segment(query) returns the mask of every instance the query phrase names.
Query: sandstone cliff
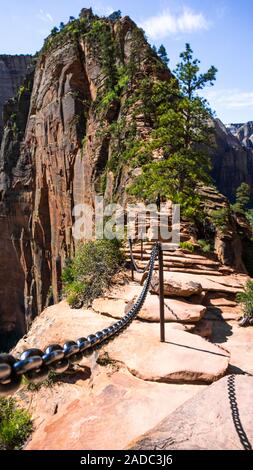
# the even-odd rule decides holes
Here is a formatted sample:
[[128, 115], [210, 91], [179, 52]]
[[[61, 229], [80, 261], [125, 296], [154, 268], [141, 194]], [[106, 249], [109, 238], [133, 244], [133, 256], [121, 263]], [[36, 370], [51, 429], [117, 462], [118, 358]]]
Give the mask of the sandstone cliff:
[[58, 301], [62, 266], [66, 257], [70, 256], [74, 249], [72, 235], [72, 209], [75, 204], [86, 202], [92, 205], [95, 190], [100, 191], [102, 183], [109, 199], [117, 192], [118, 197], [124, 198], [124, 186], [129, 174], [128, 168], [119, 161], [117, 173], [110, 172], [106, 182], [100, 181], [109, 160], [114, 158], [115, 145], [129, 138], [131, 132], [144, 137], [149, 131], [150, 126], [144, 116], [137, 116], [134, 121], [131, 99], [139, 81], [147, 75], [170, 77], [170, 73], [152, 51], [142, 33], [128, 17], [117, 21], [101, 20], [93, 16], [90, 10], [83, 10], [80, 19], [70, 23], [62, 32], [48, 39], [39, 56], [34, 76], [27, 81], [24, 92], [7, 106], [5, 112], [5, 130], [2, 142], [0, 158], [0, 231], [1, 235], [0, 250], [2, 265], [0, 272], [0, 329], [5, 340], [7, 331], [11, 342], [25, 333], [32, 320], [46, 305], [49, 292], [53, 292], [54, 300]]
[[[236, 135], [234, 135], [224, 126], [220, 120], [216, 119], [214, 123], [215, 127], [216, 143], [216, 147], [213, 151], [213, 177], [216, 184], [221, 193], [228, 197], [230, 201], [234, 201], [236, 189], [239, 187], [242, 182], [247, 182], [252, 188], [253, 184], [253, 152], [249, 145], [245, 146], [244, 135], [245, 129], [240, 128]], [[239, 135], [241, 136], [240, 140], [238, 139]]]
[[21, 84], [25, 77], [32, 63], [32, 56], [28, 55], [0, 55], [0, 141], [2, 136], [3, 126], [3, 119], [2, 115], [3, 111], [3, 107], [6, 102], [15, 95], [18, 88]]

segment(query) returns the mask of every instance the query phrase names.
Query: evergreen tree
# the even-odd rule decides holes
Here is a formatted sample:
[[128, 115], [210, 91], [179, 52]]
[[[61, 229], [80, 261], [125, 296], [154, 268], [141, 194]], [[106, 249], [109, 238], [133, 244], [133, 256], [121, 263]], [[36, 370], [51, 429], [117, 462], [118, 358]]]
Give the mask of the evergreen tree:
[[236, 192], [236, 201], [234, 205], [233, 206], [233, 210], [237, 213], [245, 213], [245, 212], [250, 201], [251, 193], [252, 193], [251, 188], [248, 184], [243, 182], [237, 189]]
[[169, 60], [166, 49], [165, 48], [163, 44], [159, 47], [157, 54], [158, 52], [158, 55], [162, 61], [166, 66], [168, 66]]
[[63, 22], [61, 22], [59, 26], [59, 30], [62, 31], [63, 30], [65, 26]]
[[59, 31], [57, 27], [54, 27], [51, 31], [51, 36], [55, 36]]
[[[204, 74], [200, 74], [199, 61], [193, 58], [193, 52], [187, 43], [186, 50], [180, 55], [181, 61], [177, 66], [175, 73], [175, 78], [168, 81], [157, 81], [149, 86], [152, 90], [149, 109], [146, 109], [153, 121], [153, 130], [150, 141], [139, 152], [140, 162], [145, 153], [146, 162], [148, 154], [148, 162], [142, 168], [142, 174], [130, 190], [135, 195], [152, 199], [158, 192], [171, 199], [175, 203], [181, 204], [182, 213], [189, 218], [198, 215], [200, 207], [200, 197], [196, 189], [200, 183], [211, 183], [210, 175], [211, 163], [208, 151], [206, 149], [206, 145], [211, 145], [210, 111], [205, 100], [198, 96], [198, 92], [207, 85], [212, 85], [215, 80], [216, 70], [213, 66]], [[142, 100], [147, 94], [147, 90], [143, 91]]]

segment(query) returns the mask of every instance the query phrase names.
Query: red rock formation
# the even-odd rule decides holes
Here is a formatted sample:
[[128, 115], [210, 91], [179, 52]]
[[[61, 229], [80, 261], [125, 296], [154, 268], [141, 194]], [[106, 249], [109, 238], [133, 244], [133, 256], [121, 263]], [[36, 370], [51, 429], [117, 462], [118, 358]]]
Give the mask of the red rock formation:
[[[0, 273], [0, 329], [6, 339], [6, 331], [18, 336], [24, 334], [31, 321], [45, 306], [52, 285], [54, 300], [58, 302], [58, 295], [61, 285], [61, 270], [65, 259], [70, 256], [74, 248], [72, 233], [72, 210], [75, 204], [86, 202], [91, 205], [100, 178], [112, 153], [113, 142], [107, 131], [110, 123], [115, 122], [124, 115], [131, 122], [131, 110], [126, 105], [126, 98], [132, 95], [136, 83], [148, 74], [163, 74], [167, 79], [171, 73], [157, 66], [157, 57], [153, 55], [143, 35], [128, 17], [118, 21], [100, 21], [100, 27], [106, 29], [107, 45], [101, 45], [101, 38], [92, 29], [98, 18], [90, 15], [83, 16], [78, 24], [79, 34], [64, 32], [49, 40], [39, 56], [36, 67], [27, 123], [22, 110], [24, 96], [8, 107], [15, 107], [17, 116], [23, 115], [22, 125], [13, 121], [13, 113], [7, 113], [5, 130], [0, 157], [0, 193], [1, 197], [0, 240], [0, 254], [2, 262]], [[108, 81], [113, 80], [113, 67], [123, 68], [130, 61], [139, 61], [129, 85], [114, 99], [101, 106], [101, 101], [108, 91]], [[124, 194], [123, 184], [129, 172], [124, 168], [121, 178], [123, 183], [113, 182], [107, 186], [107, 197], [111, 198], [113, 186], [117, 185], [119, 194]], [[105, 51], [108, 44], [115, 51], [111, 63], [105, 65]], [[148, 125], [144, 122], [138, 122], [138, 133], [148, 133]]]
[[[0, 350], [7, 347], [26, 332], [33, 319], [47, 304], [52, 291], [54, 302], [58, 301], [61, 288], [61, 273], [64, 262], [74, 251], [75, 245], [72, 234], [73, 208], [78, 202], [93, 205], [96, 192], [104, 192], [107, 200], [117, 199], [124, 203], [127, 197], [125, 187], [133, 175], [133, 170], [123, 158], [124, 151], [134, 135], [141, 139], [147, 139], [152, 128], [152, 117], [136, 108], [143, 102], [136, 93], [143, 78], [170, 80], [171, 74], [147, 43], [143, 34], [127, 16], [116, 21], [103, 19], [93, 16], [92, 10], [82, 10], [80, 19], [71, 22], [59, 33], [48, 38], [38, 58], [34, 76], [28, 77], [22, 94], [7, 104], [4, 112], [6, 125], [1, 146], [0, 159], [0, 255], [2, 263], [0, 274]], [[113, 163], [117, 171], [109, 171]]]

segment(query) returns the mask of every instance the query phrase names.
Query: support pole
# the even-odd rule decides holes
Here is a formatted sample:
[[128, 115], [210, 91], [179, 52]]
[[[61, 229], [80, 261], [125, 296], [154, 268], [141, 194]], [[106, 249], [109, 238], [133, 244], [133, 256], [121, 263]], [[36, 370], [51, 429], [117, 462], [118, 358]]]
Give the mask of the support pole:
[[143, 239], [141, 239], [141, 261], [143, 261]]
[[[134, 265], [132, 259], [131, 261], [131, 276], [133, 282], [134, 280]], [[129, 238], [129, 243], [130, 255], [132, 250], [133, 244], [133, 242], [131, 238]]]
[[165, 325], [164, 304], [164, 279], [163, 258], [163, 254], [162, 245], [160, 241], [159, 244], [158, 248], [159, 266], [159, 292], [160, 312], [160, 340], [161, 342], [165, 342]]

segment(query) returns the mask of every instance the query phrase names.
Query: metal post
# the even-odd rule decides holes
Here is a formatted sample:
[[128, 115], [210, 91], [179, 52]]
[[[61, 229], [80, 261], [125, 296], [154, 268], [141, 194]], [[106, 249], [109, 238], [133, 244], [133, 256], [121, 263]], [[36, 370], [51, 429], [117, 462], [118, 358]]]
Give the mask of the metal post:
[[[134, 280], [134, 265], [132, 259], [131, 261], [131, 278], [133, 282]], [[133, 242], [131, 238], [129, 238], [129, 243], [130, 255], [132, 250], [133, 244]]]
[[143, 239], [141, 239], [141, 261], [143, 261]]
[[164, 281], [163, 260], [163, 253], [161, 241], [158, 246], [159, 267], [159, 292], [160, 312], [160, 340], [161, 342], [165, 342], [165, 325], [164, 304]]

